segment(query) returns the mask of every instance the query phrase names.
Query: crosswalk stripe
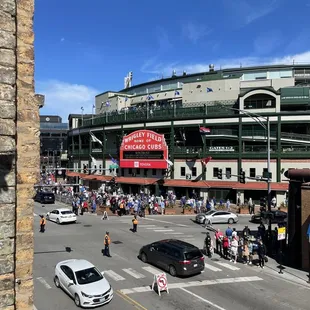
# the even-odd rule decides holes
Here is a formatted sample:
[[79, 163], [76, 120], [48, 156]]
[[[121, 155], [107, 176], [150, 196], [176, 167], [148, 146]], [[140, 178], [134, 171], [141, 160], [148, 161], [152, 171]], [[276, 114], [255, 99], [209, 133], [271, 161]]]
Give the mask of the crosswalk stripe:
[[154, 232], [171, 232], [175, 230], [167, 229], [162, 229], [156, 230], [155, 228]]
[[210, 265], [206, 263], [205, 264], [205, 268], [215, 272], [222, 271], [222, 269], [220, 269], [211, 265]]
[[42, 283], [45, 287], [47, 289], [51, 289], [52, 288], [47, 282], [44, 278], [40, 277], [38, 277], [37, 280]]
[[113, 271], [111, 270], [107, 270], [103, 272], [106, 273], [104, 274], [109, 276], [107, 277], [109, 277], [116, 281], [121, 281], [126, 279], [124, 278]]
[[236, 270], [240, 270], [240, 268], [233, 266], [227, 263], [217, 262], [214, 261], [214, 263], [218, 264], [219, 265], [228, 269], [236, 271]]
[[170, 233], [166, 233], [164, 234], [171, 235], [182, 235], [185, 233], [177, 232], [172, 232]]
[[156, 274], [162, 273], [160, 271], [152, 267], [148, 266], [149, 267], [143, 267], [141, 268], [148, 272], [154, 275], [158, 275]]
[[133, 277], [137, 279], [144, 278], [146, 277], [142, 274], [131, 268], [127, 268], [129, 269], [121, 269], [125, 272]]
[[156, 227], [151, 227], [145, 228], [148, 230], [161, 229], [166, 229], [163, 227], [158, 227], [154, 226]]
[[191, 238], [183, 238], [185, 239], [181, 239], [184, 241], [190, 243], [195, 241], [195, 239]]
[[141, 227], [156, 227], [156, 225], [153, 225], [144, 224], [140, 225], [137, 226]]

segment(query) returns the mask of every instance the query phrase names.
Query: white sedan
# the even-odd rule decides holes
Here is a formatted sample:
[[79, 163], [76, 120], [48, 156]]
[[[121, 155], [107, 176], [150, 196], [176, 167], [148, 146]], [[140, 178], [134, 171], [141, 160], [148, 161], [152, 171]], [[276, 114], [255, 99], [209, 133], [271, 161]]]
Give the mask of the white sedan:
[[109, 303], [113, 297], [113, 290], [111, 286], [104, 276], [104, 272], [100, 272], [95, 266], [86, 260], [80, 259], [72, 259], [64, 261], [58, 263], [55, 268], [55, 273], [54, 282], [57, 288], [61, 288], [67, 292], [74, 300], [76, 306], [86, 308], [91, 308], [103, 305]]
[[227, 223], [231, 224], [239, 222], [238, 221], [238, 216], [235, 214], [231, 212], [225, 211], [221, 211], [211, 210], [210, 212], [197, 214], [196, 218], [196, 222], [202, 224], [211, 224], [211, 225], [215, 223]]
[[58, 224], [74, 222], [76, 222], [77, 219], [75, 214], [69, 209], [65, 208], [59, 208], [61, 209], [56, 209], [46, 214], [46, 219], [52, 221], [56, 222]]

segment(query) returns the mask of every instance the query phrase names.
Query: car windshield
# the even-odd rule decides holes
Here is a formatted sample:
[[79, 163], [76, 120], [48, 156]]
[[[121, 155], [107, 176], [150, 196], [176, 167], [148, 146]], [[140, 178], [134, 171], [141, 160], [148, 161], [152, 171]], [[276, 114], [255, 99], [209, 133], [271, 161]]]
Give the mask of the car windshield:
[[192, 251], [185, 253], [185, 259], [188, 260], [196, 259], [202, 257], [202, 253], [198, 250], [192, 250]]
[[81, 285], [93, 283], [99, 281], [104, 278], [103, 277], [102, 274], [97, 271], [96, 268], [93, 267], [83, 270], [78, 271], [74, 274], [76, 274], [77, 282]]
[[63, 215], [68, 214], [73, 214], [73, 212], [69, 210], [65, 211], [61, 211], [61, 214], [65, 214]]
[[211, 210], [205, 213], [206, 215], [210, 215], [216, 212], [215, 210]]

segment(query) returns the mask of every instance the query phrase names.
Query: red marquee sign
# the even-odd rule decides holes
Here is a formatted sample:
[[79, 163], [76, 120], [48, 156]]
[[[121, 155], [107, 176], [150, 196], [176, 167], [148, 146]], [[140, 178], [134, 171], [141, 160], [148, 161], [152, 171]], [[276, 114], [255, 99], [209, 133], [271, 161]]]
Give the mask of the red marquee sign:
[[124, 137], [120, 149], [120, 168], [131, 168], [154, 169], [167, 169], [168, 167], [167, 158], [168, 160], [168, 148], [164, 136], [153, 131], [147, 130], [138, 130]]

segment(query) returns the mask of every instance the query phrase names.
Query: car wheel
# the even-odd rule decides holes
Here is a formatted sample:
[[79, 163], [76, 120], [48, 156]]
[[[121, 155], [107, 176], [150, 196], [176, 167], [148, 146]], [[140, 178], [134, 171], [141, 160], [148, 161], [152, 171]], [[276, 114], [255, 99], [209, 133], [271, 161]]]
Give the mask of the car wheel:
[[233, 224], [234, 222], [233, 218], [229, 218], [228, 221], [229, 224]]
[[202, 224], [206, 224], [206, 219], [203, 219], [203, 220]]
[[75, 293], [74, 301], [76, 306], [79, 307], [80, 307], [80, 299], [78, 295], [76, 294]]
[[60, 222], [58, 218], [56, 220], [57, 225], [58, 224], [60, 224]]
[[170, 265], [169, 268], [169, 272], [172, 277], [175, 277], [177, 274], [176, 268], [172, 265]]
[[56, 275], [54, 278], [54, 283], [57, 288], [60, 288], [60, 284], [59, 279]]
[[143, 252], [141, 255], [141, 260], [143, 263], [147, 263], [147, 255]]

